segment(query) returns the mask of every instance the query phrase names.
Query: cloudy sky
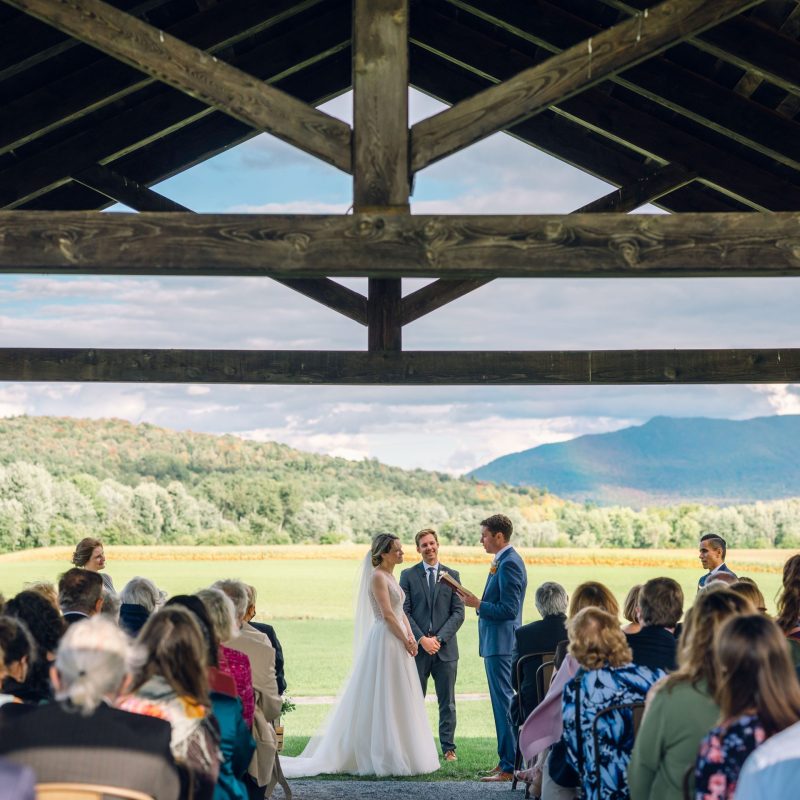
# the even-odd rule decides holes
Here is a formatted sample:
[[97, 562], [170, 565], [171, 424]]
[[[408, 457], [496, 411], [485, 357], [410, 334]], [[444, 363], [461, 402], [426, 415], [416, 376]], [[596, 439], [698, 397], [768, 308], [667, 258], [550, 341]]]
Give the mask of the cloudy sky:
[[[656, 415], [746, 418], [777, 413], [800, 413], [800, 386], [660, 387], [269, 387], [53, 384], [0, 384], [0, 414], [118, 417], [178, 429], [235, 434], [353, 458], [374, 457], [394, 465], [463, 472], [502, 454], [584, 434], [639, 424]], [[404, 328], [405, 349], [566, 349], [797, 346], [798, 281], [789, 278], [762, 280], [499, 280]], [[258, 279], [61, 278], [30, 276], [0, 276], [0, 330], [5, 346], [363, 349], [367, 330], [271, 281]], [[609, 186], [500, 133], [418, 174], [411, 209], [417, 213], [566, 213], [609, 191]], [[261, 136], [154, 188], [195, 210], [207, 212], [345, 212], [350, 204], [350, 177], [270, 137]], [[440, 108], [432, 100], [412, 94], [412, 119], [426, 117]], [[350, 121], [350, 97], [330, 102], [324, 109]], [[365, 290], [365, 281], [351, 280], [348, 285]], [[423, 282], [404, 281], [406, 293]]]

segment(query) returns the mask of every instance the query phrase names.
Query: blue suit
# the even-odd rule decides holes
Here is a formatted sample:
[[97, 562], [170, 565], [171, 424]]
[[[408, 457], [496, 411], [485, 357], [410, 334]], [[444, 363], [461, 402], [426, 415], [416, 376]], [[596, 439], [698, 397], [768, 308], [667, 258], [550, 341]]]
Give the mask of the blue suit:
[[[706, 583], [708, 579], [712, 573], [708, 572], [701, 577], [698, 582], [698, 589], [702, 588]], [[725, 563], [723, 563], [716, 572], [725, 572], [730, 574], [736, 577], [736, 575], [733, 571], [729, 569]]]
[[496, 572], [488, 578], [478, 611], [479, 621], [479, 654], [484, 660], [494, 716], [498, 745], [499, 767], [506, 772], [513, 772], [516, 744], [516, 733], [510, 715], [514, 694], [511, 677], [512, 655], [515, 643], [515, 630], [522, 625], [522, 613], [527, 583], [527, 577], [524, 562], [514, 549], [510, 548], [499, 555]]

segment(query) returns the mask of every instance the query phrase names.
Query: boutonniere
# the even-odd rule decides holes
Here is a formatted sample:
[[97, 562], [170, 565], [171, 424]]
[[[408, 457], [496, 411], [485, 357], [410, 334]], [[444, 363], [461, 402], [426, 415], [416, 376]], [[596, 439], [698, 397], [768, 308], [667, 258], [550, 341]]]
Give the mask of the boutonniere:
[[490, 567], [489, 571], [490, 575], [494, 575], [497, 571], [497, 565], [493, 563]]

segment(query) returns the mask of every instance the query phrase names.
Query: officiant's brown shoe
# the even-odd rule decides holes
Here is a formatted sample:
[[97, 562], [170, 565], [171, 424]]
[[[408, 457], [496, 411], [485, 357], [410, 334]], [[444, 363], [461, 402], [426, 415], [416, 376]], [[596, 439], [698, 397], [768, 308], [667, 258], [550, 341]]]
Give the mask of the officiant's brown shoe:
[[494, 775], [499, 773], [503, 771], [500, 765], [497, 765], [489, 771], [488, 771], [487, 775]]
[[443, 757], [445, 761], [453, 762], [458, 760], [456, 754], [454, 750], [449, 750], [443, 753]]
[[480, 778], [480, 782], [509, 782], [513, 780], [513, 773], [503, 771], [499, 771], [494, 774], [485, 776]]

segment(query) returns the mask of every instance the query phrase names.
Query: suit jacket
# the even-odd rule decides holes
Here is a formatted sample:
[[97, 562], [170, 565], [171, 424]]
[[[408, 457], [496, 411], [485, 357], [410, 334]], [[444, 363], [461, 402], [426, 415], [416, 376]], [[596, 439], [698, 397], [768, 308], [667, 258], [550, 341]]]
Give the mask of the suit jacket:
[[68, 611], [63, 613], [63, 619], [66, 626], [70, 626], [77, 623], [89, 618], [88, 615], [81, 612]]
[[[430, 627], [433, 634], [441, 639], [441, 647], [437, 655], [441, 661], [455, 661], [459, 656], [456, 633], [463, 623], [465, 614], [463, 602], [449, 586], [437, 581], [433, 595], [433, 607], [431, 611], [431, 599], [424, 562], [402, 571], [399, 583], [405, 594], [404, 611], [409, 620], [412, 631], [417, 641], [423, 636], [427, 635]], [[445, 570], [460, 582], [459, 573], [439, 563], [437, 571]]]
[[[705, 585], [708, 579], [713, 573], [709, 572], [700, 577], [698, 583], [698, 587], [701, 588]], [[737, 577], [736, 574], [723, 563], [716, 572], [726, 572]]]
[[524, 662], [522, 668], [522, 679], [518, 685], [517, 678], [517, 662], [524, 656], [539, 652], [555, 652], [557, 644], [567, 639], [565, 614], [548, 615], [542, 620], [535, 621], [522, 626], [515, 631], [515, 647], [512, 659], [512, 684], [515, 690], [521, 694], [526, 717], [535, 706], [537, 702], [536, 671], [543, 661], [540, 657], [532, 658]]
[[522, 612], [527, 584], [527, 577], [524, 562], [515, 549], [511, 548], [500, 554], [495, 573], [489, 575], [481, 601], [480, 607], [477, 611], [479, 619], [479, 653], [481, 657], [500, 656], [512, 656], [515, 640], [514, 631], [522, 625]]
[[282, 696], [286, 690], [287, 684], [285, 679], [284, 662], [284, 657], [281, 645], [275, 632], [274, 627], [268, 624], [252, 621], [248, 624], [260, 632], [266, 635], [275, 652], [275, 667], [278, 692]]
[[643, 626], [639, 633], [625, 635], [633, 654], [633, 663], [638, 666], [644, 666], [653, 669], [663, 669], [670, 672], [677, 668], [676, 656], [677, 646], [677, 640], [674, 634], [665, 628], [658, 626]]
[[170, 750], [171, 727], [167, 721], [124, 711], [102, 704], [88, 717], [57, 703], [51, 703], [37, 707], [6, 704], [0, 713], [0, 755], [18, 764], [33, 768], [39, 782], [86, 782], [133, 789], [152, 795], [158, 800], [177, 800], [181, 783]]

